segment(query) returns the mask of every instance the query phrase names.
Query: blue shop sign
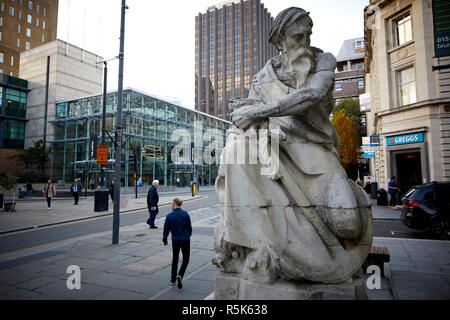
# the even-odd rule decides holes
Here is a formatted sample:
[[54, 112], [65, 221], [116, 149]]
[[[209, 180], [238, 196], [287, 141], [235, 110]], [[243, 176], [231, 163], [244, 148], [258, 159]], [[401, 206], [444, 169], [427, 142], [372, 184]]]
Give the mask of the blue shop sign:
[[424, 133], [414, 133], [416, 134], [402, 135], [403, 136], [388, 137], [386, 138], [387, 144], [387, 146], [391, 146], [398, 145], [415, 143], [424, 142]]
[[379, 135], [374, 135], [370, 136], [370, 146], [380, 146], [380, 139]]

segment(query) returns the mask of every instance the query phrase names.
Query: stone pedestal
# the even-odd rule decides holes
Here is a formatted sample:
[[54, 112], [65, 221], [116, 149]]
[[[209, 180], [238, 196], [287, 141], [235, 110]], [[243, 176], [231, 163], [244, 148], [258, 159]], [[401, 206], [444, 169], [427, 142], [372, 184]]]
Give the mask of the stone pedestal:
[[216, 278], [216, 289], [214, 295], [214, 300], [367, 300], [365, 292], [363, 279], [360, 275], [341, 284], [307, 284], [280, 279], [271, 285], [252, 282], [241, 278], [235, 275], [227, 274], [220, 272]]

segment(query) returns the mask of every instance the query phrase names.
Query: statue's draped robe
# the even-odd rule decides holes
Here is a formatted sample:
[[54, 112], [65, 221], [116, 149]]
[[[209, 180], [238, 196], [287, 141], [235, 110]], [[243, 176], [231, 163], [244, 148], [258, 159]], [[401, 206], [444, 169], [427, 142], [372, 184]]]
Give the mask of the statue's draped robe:
[[[244, 131], [233, 125], [228, 131], [226, 145], [222, 153], [216, 188], [224, 211], [215, 233], [215, 247], [217, 252], [222, 251], [224, 242], [255, 250], [266, 251], [281, 273], [290, 278], [327, 283], [343, 282], [360, 269], [370, 249], [372, 240], [372, 226], [370, 200], [362, 188], [349, 179], [339, 161], [339, 139], [329, 119], [333, 105], [332, 86], [327, 87], [325, 97], [305, 112], [293, 116], [273, 117], [260, 123], [260, 127], [281, 128], [279, 156], [280, 167], [276, 175], [261, 175], [262, 164], [225, 164], [238, 141], [245, 136]], [[280, 57], [275, 57], [254, 77], [249, 97], [264, 104], [281, 99], [294, 90], [279, 80], [273, 67], [281, 64]], [[330, 54], [317, 52], [314, 56], [316, 61], [312, 75], [321, 71], [334, 71], [336, 59]], [[260, 139], [260, 147], [266, 147], [265, 153], [270, 154], [270, 143]], [[254, 125], [248, 130], [255, 130]]]

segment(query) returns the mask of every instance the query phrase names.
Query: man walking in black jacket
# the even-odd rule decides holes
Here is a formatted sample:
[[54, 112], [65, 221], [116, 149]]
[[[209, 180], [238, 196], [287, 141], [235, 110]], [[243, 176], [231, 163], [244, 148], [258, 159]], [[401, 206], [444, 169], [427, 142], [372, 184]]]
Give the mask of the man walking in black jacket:
[[74, 205], [78, 205], [79, 197], [81, 193], [82, 189], [82, 186], [80, 182], [78, 182], [78, 179], [75, 179], [74, 182], [71, 187], [71, 191], [74, 198]]
[[158, 227], [154, 224], [156, 216], [159, 212], [158, 207], [159, 197], [157, 189], [159, 185], [159, 181], [158, 180], [154, 180], [151, 187], [149, 189], [147, 197], [147, 202], [148, 208], [150, 215], [149, 219], [147, 220], [147, 224], [149, 224], [150, 228], [151, 229], [155, 229]]
[[[173, 257], [171, 271], [171, 286], [174, 286], [176, 280], [177, 282], [177, 287], [182, 290], [182, 279], [186, 270], [189, 261], [190, 251], [190, 237], [192, 234], [192, 227], [190, 217], [188, 213], [181, 209], [182, 201], [178, 198], [174, 198], [172, 205], [172, 212], [167, 215], [165, 221], [163, 235], [163, 241], [164, 245], [168, 244], [167, 239], [170, 231], [172, 234], [172, 243]], [[177, 274], [179, 255], [180, 250], [182, 251], [183, 259], [178, 275]]]

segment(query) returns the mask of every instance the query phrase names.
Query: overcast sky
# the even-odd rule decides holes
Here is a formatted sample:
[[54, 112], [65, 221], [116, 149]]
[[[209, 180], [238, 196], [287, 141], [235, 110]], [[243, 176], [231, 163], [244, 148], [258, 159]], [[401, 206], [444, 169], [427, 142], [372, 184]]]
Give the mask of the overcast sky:
[[[129, 8], [126, 15], [124, 77], [124, 87], [130, 87], [171, 100], [177, 100], [189, 108], [194, 108], [195, 84], [195, 16], [199, 13], [205, 13], [207, 7], [223, 1], [205, 0], [127, 0]], [[118, 55], [119, 47], [121, 0], [59, 0], [59, 11], [58, 38], [69, 42], [108, 59]], [[363, 8], [369, 4], [369, 0], [261, 0], [274, 18], [284, 8], [297, 6], [309, 11], [314, 23], [312, 39], [312, 45], [337, 55], [341, 45], [344, 40], [363, 36]], [[118, 88], [118, 63], [116, 59], [108, 64], [108, 91]]]

